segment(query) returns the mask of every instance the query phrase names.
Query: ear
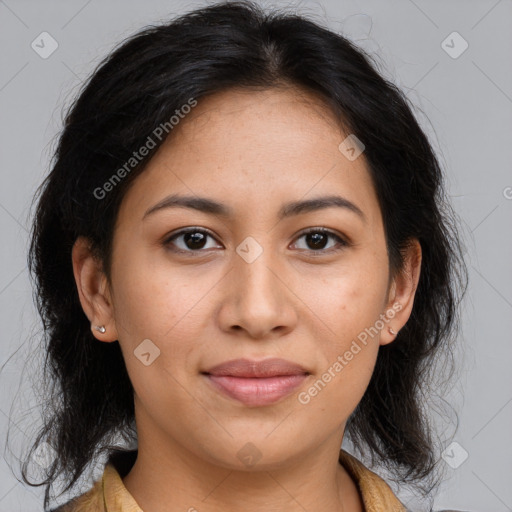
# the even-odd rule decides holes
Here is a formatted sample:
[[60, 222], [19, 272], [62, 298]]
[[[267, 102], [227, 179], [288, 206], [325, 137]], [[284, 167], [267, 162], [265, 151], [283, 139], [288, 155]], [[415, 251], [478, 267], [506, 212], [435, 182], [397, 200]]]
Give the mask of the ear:
[[[388, 298], [384, 313], [387, 318], [384, 329], [381, 331], [380, 340], [380, 345], [385, 345], [392, 342], [396, 337], [400, 329], [407, 323], [412, 311], [415, 294], [418, 284], [421, 270], [422, 252], [420, 242], [416, 239], [412, 239], [406, 249], [402, 252], [404, 260], [403, 268], [396, 277], [392, 279], [389, 287]], [[389, 332], [390, 326], [395, 331], [395, 335]]]
[[[106, 342], [116, 341], [118, 337], [114, 319], [114, 313], [111, 299], [111, 295], [106, 276], [103, 271], [101, 262], [92, 253], [89, 239], [82, 237], [78, 237], [73, 246], [72, 251], [72, 259], [73, 271], [78, 291], [80, 301], [83, 309], [91, 324], [91, 330], [93, 334], [98, 340]], [[102, 333], [94, 328], [96, 326], [104, 326], [106, 332]]]

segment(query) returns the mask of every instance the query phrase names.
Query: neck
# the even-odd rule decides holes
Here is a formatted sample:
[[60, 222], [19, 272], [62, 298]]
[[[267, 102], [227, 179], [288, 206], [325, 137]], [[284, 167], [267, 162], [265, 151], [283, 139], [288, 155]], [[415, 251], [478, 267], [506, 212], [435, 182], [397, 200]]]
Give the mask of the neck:
[[312, 452], [302, 454], [290, 462], [271, 467], [258, 464], [245, 470], [227, 468], [201, 457], [179, 445], [173, 445], [172, 449], [166, 450], [151, 437], [151, 443], [144, 443], [144, 437], [139, 437], [139, 448], [136, 460], [128, 474], [122, 479], [125, 487], [142, 509], [154, 512], [211, 512], [218, 511], [233, 512], [241, 510], [248, 512], [278, 511], [285, 512], [303, 512], [307, 510], [319, 510], [342, 512], [362, 512], [364, 508], [356, 485], [346, 470], [338, 461], [340, 440], [337, 436]]

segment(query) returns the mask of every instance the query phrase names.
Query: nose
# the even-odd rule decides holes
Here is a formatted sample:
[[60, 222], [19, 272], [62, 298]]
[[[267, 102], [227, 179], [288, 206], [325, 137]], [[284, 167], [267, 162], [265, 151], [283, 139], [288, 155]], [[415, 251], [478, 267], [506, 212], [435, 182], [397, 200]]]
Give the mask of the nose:
[[267, 339], [273, 336], [281, 336], [293, 330], [297, 321], [297, 314], [293, 301], [294, 295], [287, 282], [282, 266], [277, 265], [270, 252], [266, 249], [256, 260], [249, 263], [236, 254], [234, 258], [234, 267], [230, 273], [219, 312], [219, 322], [222, 330], [229, 332], [240, 331], [239, 335], [246, 338], [259, 339]]

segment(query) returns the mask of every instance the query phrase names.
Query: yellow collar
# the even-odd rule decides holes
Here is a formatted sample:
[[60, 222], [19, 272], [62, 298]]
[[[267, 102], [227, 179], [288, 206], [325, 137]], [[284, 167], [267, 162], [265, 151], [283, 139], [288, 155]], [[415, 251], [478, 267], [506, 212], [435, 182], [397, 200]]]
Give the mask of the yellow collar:
[[369, 469], [360, 461], [354, 456], [342, 449], [340, 451], [339, 460], [355, 482], [362, 497], [365, 509], [365, 512], [408, 512], [403, 504], [398, 500], [385, 480]]

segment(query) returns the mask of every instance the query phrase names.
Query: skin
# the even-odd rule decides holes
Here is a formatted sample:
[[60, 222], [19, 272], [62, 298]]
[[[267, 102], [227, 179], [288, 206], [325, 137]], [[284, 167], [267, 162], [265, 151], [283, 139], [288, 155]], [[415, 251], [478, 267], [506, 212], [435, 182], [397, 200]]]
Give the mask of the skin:
[[[123, 482], [142, 509], [154, 512], [196, 511], [245, 511], [364, 510], [355, 483], [337, 460], [347, 420], [363, 396], [372, 374], [380, 346], [395, 341], [387, 326], [397, 331], [407, 322], [411, 312], [421, 264], [421, 247], [415, 239], [405, 255], [405, 270], [391, 280], [382, 217], [364, 155], [351, 162], [337, 148], [346, 136], [329, 110], [315, 95], [291, 87], [254, 91], [232, 89], [202, 99], [173, 132], [123, 198], [114, 232], [111, 285], [89, 250], [86, 239], [79, 238], [73, 249], [73, 267], [81, 303], [95, 337], [102, 342], [119, 341], [133, 387], [139, 451], [137, 461]], [[277, 356], [301, 364], [312, 374], [297, 391], [275, 403], [261, 407], [245, 405], [217, 392], [200, 372], [222, 362], [239, 357], [258, 359]], [[353, 340], [399, 302], [401, 309], [376, 336], [370, 338], [353, 359], [306, 405], [297, 401], [298, 392], [307, 390], [350, 347]], [[212, 198], [235, 210], [234, 217], [225, 218], [186, 208], [165, 208], [143, 219], [144, 212], [167, 196], [175, 193]], [[330, 207], [278, 220], [277, 213], [284, 203], [333, 194], [345, 197], [363, 210], [365, 221], [347, 208]], [[190, 225], [212, 232], [201, 249], [182, 236], [164, 245], [169, 236]], [[328, 237], [318, 249], [302, 232], [309, 227], [324, 227], [351, 243], [341, 247], [336, 238]], [[133, 353], [144, 339], [150, 339], [160, 350], [160, 355], [147, 367]], [[235, 250], [247, 236], [253, 237], [264, 252], [249, 264]], [[236, 455], [250, 441], [262, 458], [248, 467]], [[92, 326], [105, 325], [104, 335]], [[173, 247], [189, 253], [172, 252]]]

